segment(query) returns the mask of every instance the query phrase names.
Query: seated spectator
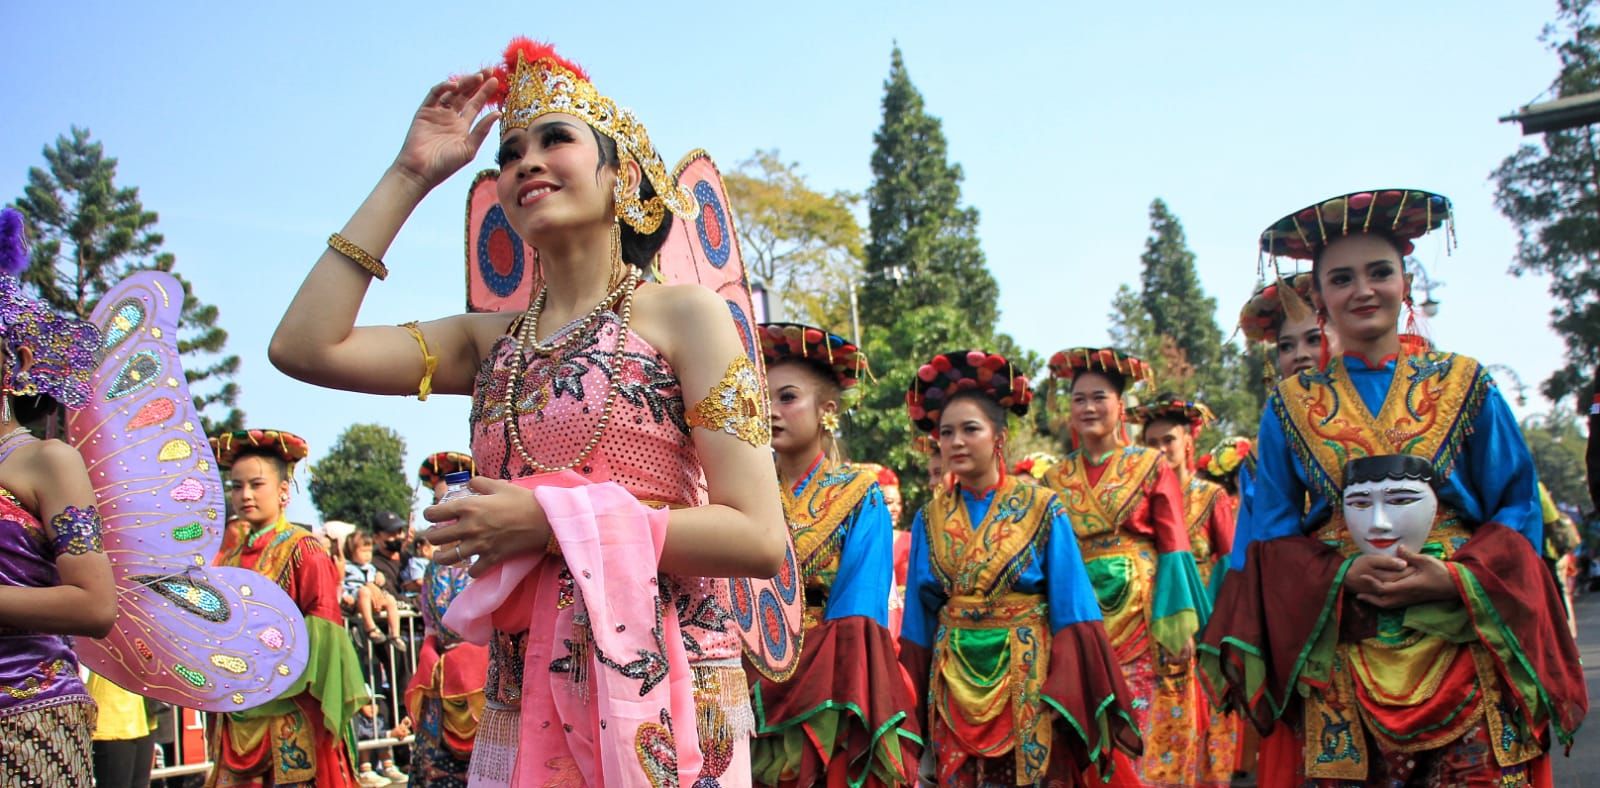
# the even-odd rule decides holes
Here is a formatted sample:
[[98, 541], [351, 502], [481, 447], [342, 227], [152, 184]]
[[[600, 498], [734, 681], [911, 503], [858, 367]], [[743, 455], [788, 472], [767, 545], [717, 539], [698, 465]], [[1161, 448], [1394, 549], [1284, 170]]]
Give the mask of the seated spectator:
[[[363, 532], [355, 532], [345, 542], [345, 573], [341, 601], [344, 605], [357, 611], [369, 640], [376, 644], [391, 642], [394, 648], [404, 651], [408, 646], [400, 635], [400, 623], [398, 605], [394, 596], [383, 588], [388, 579], [378, 572], [373, 562], [373, 539]], [[389, 631], [386, 636], [377, 626], [374, 612], [377, 607], [384, 611]]]

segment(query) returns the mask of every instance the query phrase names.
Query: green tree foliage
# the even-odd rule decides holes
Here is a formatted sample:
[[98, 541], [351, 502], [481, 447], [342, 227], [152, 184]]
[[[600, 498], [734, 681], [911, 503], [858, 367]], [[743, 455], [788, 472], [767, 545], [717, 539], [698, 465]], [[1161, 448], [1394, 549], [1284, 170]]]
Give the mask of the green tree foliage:
[[117, 159], [105, 156], [103, 145], [91, 139], [89, 130], [76, 127], [43, 150], [47, 168], [31, 167], [23, 195], [14, 205], [25, 214], [32, 237], [32, 265], [22, 276], [53, 309], [87, 319], [100, 299], [114, 285], [138, 270], [159, 270], [175, 274], [185, 289], [178, 347], [185, 358], [185, 370], [206, 434], [242, 428], [244, 414], [235, 407], [240, 389], [232, 380], [239, 367], [239, 356], [223, 355], [228, 335], [218, 324], [218, 309], [199, 300], [189, 283], [174, 272], [175, 257], [161, 249], [165, 239], [156, 229], [158, 214], [144, 209], [137, 188], [115, 185]]
[[[1145, 392], [1146, 397], [1162, 392], [1203, 401], [1217, 413], [1219, 419], [1214, 434], [1254, 434], [1263, 392], [1260, 361], [1254, 361], [1226, 342], [1216, 319], [1217, 301], [1205, 293], [1196, 270], [1194, 253], [1189, 249], [1180, 220], [1161, 199], [1154, 200], [1149, 208], [1151, 228], [1142, 259], [1139, 289], [1123, 284], [1112, 301], [1109, 332], [1111, 344], [1141, 357], [1153, 366], [1158, 391]], [[1060, 430], [1064, 417], [1061, 396], [1049, 418]]]
[[865, 281], [860, 298], [864, 321], [887, 322], [888, 317], [916, 307], [962, 302], [967, 314], [968, 338], [981, 342], [991, 337], [998, 314], [998, 286], [986, 266], [977, 235], [978, 214], [975, 208], [960, 206], [961, 166], [947, 161], [947, 146], [940, 119], [925, 110], [923, 98], [910, 80], [899, 49], [895, 47], [883, 102], [883, 123], [874, 135], [875, 149], [870, 162], [874, 180], [868, 192], [869, 240], [866, 248]]
[[347, 428], [336, 441], [327, 455], [313, 466], [309, 488], [314, 504], [325, 521], [334, 520], [349, 522], [369, 530], [376, 513], [387, 511], [405, 516], [410, 512], [414, 492], [404, 467], [405, 442], [394, 430], [375, 424], [356, 424]]
[[[852, 417], [845, 439], [854, 457], [884, 464], [900, 472], [909, 511], [925, 501], [927, 458], [913, 450], [914, 430], [905, 413], [905, 392], [918, 366], [936, 353], [961, 348], [991, 348], [1002, 353], [1016, 348], [1008, 337], [996, 336], [998, 285], [986, 266], [977, 235], [978, 213], [960, 204], [961, 167], [948, 161], [941, 120], [927, 112], [923, 98], [910, 79], [897, 46], [884, 87], [882, 126], [875, 132], [871, 167], [874, 179], [868, 193], [869, 232], [860, 300], [864, 347], [876, 379]], [[1019, 369], [1034, 374], [1038, 363], [1017, 352], [1007, 353]]]
[[[1511, 271], [1516, 274], [1546, 274], [1550, 276], [1549, 292], [1553, 297], [1552, 326], [1565, 342], [1567, 363], [1542, 384], [1542, 391], [1553, 400], [1581, 392], [1587, 366], [1600, 356], [1600, 140], [1595, 125], [1544, 134], [1538, 144], [1524, 144], [1491, 174], [1496, 184], [1496, 206], [1518, 229], [1520, 241]], [[1562, 67], [1549, 90], [1557, 99], [1600, 90], [1600, 24], [1594, 19], [1594, 0], [1559, 0], [1557, 21], [1545, 28], [1540, 38], [1558, 57]]]
[[861, 275], [863, 232], [852, 211], [860, 196], [842, 191], [827, 194], [811, 189], [795, 163], [784, 163], [776, 150], [759, 151], [724, 178], [735, 213], [741, 251], [751, 276], [764, 282], [772, 292], [781, 294], [792, 320], [825, 327], [846, 337], [851, 333], [849, 287]]
[[1528, 416], [1521, 424], [1523, 436], [1532, 454], [1539, 481], [1543, 482], [1557, 503], [1589, 508], [1588, 491], [1585, 468], [1586, 436], [1580, 431], [1577, 418], [1557, 408], [1548, 414]]

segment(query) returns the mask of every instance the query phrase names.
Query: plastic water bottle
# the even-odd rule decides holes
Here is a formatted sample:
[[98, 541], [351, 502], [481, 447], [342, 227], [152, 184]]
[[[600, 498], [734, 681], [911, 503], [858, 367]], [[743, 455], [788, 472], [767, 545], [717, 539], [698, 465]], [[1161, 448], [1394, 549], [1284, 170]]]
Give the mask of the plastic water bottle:
[[[468, 485], [472, 483], [472, 471], [457, 471], [453, 473], [444, 474], [444, 495], [439, 498], [439, 503], [447, 503], [476, 495]], [[447, 520], [439, 523], [434, 523], [434, 527], [453, 524], [456, 520]], [[478, 556], [472, 555], [467, 557], [467, 565], [478, 560]], [[462, 569], [466, 569], [466, 564], [462, 564]]]
[[[447, 487], [445, 494], [438, 500], [436, 504], [442, 504], [458, 499], [479, 495], [471, 490], [469, 485], [473, 474], [467, 471], [460, 471], [446, 474], [445, 479]], [[455, 520], [433, 523], [428, 527], [436, 527], [453, 524]]]
[[446, 493], [440, 498], [440, 504], [464, 497], [474, 496], [478, 494], [471, 490], [469, 485], [473, 474], [468, 471], [459, 471], [446, 474], [445, 479], [447, 487]]

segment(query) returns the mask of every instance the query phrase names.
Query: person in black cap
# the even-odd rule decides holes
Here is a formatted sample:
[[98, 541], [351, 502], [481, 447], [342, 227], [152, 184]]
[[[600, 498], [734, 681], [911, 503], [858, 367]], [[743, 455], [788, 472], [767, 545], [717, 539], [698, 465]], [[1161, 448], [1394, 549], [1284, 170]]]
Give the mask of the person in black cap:
[[397, 599], [401, 597], [403, 576], [407, 561], [405, 550], [408, 539], [409, 524], [406, 518], [393, 512], [384, 511], [373, 517], [374, 551], [373, 564], [383, 578], [382, 587]]

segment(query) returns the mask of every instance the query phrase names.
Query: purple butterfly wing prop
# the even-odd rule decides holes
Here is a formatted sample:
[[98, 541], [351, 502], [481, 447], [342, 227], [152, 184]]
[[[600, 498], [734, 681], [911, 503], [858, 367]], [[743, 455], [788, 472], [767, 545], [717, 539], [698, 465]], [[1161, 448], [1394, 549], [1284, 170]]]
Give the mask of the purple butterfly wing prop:
[[[754, 334], [752, 300], [727, 194], [715, 163], [704, 150], [691, 151], [674, 170], [678, 182], [694, 195], [700, 211], [692, 221], [672, 216], [675, 226], [658, 255], [658, 274], [661, 281], [671, 284], [697, 283], [712, 290], [724, 299], [747, 354], [764, 377], [764, 365]], [[803, 601], [800, 589], [801, 577], [792, 542], [788, 539], [785, 562], [778, 576], [768, 580], [728, 579], [733, 623], [739, 633], [751, 666], [775, 681], [786, 680], [797, 668], [801, 642]]]
[[225, 516], [219, 472], [192, 401], [178, 354], [178, 322], [185, 294], [181, 284], [170, 274], [148, 271], [134, 274], [107, 293], [91, 317], [103, 336], [89, 404], [67, 416], [68, 439], [84, 457], [104, 522], [104, 543], [117, 582], [118, 616], [114, 630], [104, 639], [76, 639], [78, 655], [89, 669], [140, 695], [204, 711], [239, 711], [271, 701], [296, 683], [306, 667], [309, 649], [304, 619], [289, 596], [271, 580], [250, 570], [209, 566], [220, 547]]

